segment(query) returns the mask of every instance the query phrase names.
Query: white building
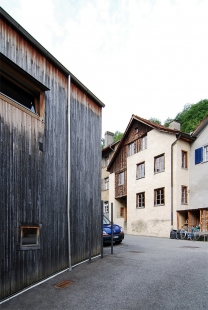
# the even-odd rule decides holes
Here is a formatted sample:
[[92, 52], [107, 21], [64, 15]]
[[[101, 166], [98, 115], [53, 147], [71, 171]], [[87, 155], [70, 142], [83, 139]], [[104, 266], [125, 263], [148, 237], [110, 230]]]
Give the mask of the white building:
[[[204, 230], [208, 230], [208, 223], [202, 222], [202, 213], [207, 219], [208, 207], [205, 201], [208, 201], [207, 196], [207, 183], [200, 186], [200, 182], [201, 178], [207, 181], [208, 169], [208, 161], [203, 163], [204, 169], [198, 169], [193, 164], [193, 158], [194, 149], [202, 145], [204, 153], [207, 157], [208, 132], [207, 123], [207, 118], [191, 136], [180, 131], [180, 125], [177, 121], [172, 122], [169, 128], [153, 123], [137, 116], [133, 115], [129, 123], [122, 139], [109, 164], [107, 169], [110, 173], [109, 180], [109, 203], [113, 203], [114, 211], [113, 209], [114, 222], [127, 227], [127, 233], [139, 235], [158, 236], [168, 237], [170, 233], [170, 228], [179, 229], [185, 225], [190, 226], [201, 224]], [[198, 177], [198, 181], [192, 180], [195, 173], [193, 168], [196, 168]], [[206, 200], [200, 203], [197, 191], [200, 191], [201, 200]], [[198, 186], [195, 187], [194, 182], [198, 182]], [[195, 193], [192, 198], [191, 192]]]

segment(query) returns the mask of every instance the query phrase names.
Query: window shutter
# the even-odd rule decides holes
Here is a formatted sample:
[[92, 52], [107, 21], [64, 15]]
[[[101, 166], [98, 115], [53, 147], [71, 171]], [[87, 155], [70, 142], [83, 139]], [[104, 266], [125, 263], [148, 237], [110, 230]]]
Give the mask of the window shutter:
[[201, 163], [203, 160], [203, 148], [201, 147], [197, 149], [195, 149], [195, 164]]

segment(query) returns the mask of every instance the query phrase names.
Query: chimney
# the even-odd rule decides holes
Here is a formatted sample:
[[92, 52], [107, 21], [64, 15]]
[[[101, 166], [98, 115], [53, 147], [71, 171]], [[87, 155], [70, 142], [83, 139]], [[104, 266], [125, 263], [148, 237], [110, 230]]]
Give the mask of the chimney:
[[108, 131], [106, 132], [105, 133], [105, 147], [110, 146], [108, 145], [113, 144], [114, 140], [114, 133]]
[[180, 127], [181, 125], [179, 124], [181, 123], [176, 120], [174, 120], [169, 124], [169, 128], [172, 129], [174, 129], [180, 131]]

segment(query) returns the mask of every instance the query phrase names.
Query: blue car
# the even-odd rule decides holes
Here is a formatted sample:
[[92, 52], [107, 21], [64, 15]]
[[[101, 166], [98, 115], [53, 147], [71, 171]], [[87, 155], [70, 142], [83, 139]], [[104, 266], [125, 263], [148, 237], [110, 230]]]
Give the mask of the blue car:
[[[103, 242], [104, 244], [112, 242], [111, 241], [111, 223], [107, 217], [105, 216], [103, 216]], [[113, 224], [113, 241], [116, 243], [121, 243], [124, 238], [124, 233], [121, 226], [117, 225], [118, 224]]]

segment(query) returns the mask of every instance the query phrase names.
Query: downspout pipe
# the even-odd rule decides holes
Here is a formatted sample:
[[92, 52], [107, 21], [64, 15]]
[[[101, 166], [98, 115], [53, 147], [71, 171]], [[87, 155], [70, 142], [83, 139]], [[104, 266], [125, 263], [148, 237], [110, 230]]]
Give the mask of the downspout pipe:
[[173, 230], [173, 147], [181, 137], [181, 135], [179, 132], [178, 137], [171, 145], [171, 227]]
[[67, 213], [68, 231], [68, 257], [69, 271], [72, 271], [71, 256], [71, 242], [70, 223], [70, 183], [71, 179], [70, 162], [70, 106], [71, 88], [71, 78], [69, 74], [68, 76], [68, 93], [67, 112], [67, 122], [68, 127], [67, 133], [68, 137], [68, 145], [67, 149], [68, 153], [67, 166], [68, 166], [67, 175]]

